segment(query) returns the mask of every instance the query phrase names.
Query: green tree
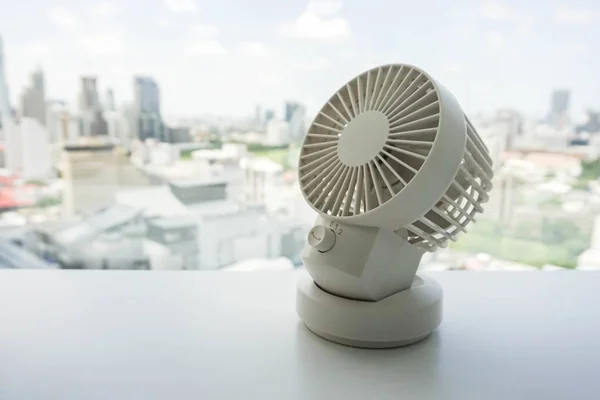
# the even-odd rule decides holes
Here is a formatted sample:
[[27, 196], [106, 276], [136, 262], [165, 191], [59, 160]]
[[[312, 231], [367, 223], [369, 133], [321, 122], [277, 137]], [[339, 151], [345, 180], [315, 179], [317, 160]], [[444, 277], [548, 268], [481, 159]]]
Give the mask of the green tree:
[[587, 232], [583, 231], [572, 221], [561, 219], [549, 219], [543, 222], [542, 232], [532, 233], [530, 228], [525, 223], [512, 230], [504, 229], [500, 226], [490, 221], [480, 221], [469, 230], [469, 234], [460, 236], [458, 241], [450, 245], [452, 249], [474, 253], [487, 253], [497, 258], [529, 265], [540, 267], [546, 264], [551, 264], [569, 268], [575, 268], [577, 256], [589, 246], [589, 237]]
[[575, 188], [582, 189], [586, 188], [588, 182], [600, 178], [600, 159], [595, 159], [597, 160], [585, 161], [585, 160], [581, 162], [582, 172], [574, 186]]
[[554, 219], [544, 218], [542, 225], [541, 239], [543, 243], [553, 245], [563, 243], [569, 240], [576, 240], [585, 241], [585, 235], [582, 235], [581, 229], [573, 222], [565, 219]]
[[62, 204], [62, 200], [60, 198], [48, 197], [43, 197], [38, 201], [36, 205], [39, 207], [47, 207], [54, 206]]

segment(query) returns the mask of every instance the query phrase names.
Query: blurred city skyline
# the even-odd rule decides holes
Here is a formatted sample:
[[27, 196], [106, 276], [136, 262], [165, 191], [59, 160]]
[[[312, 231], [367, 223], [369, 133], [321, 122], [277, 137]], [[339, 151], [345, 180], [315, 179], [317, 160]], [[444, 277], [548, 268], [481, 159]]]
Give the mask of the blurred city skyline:
[[318, 1], [286, 3], [262, 0], [247, 4], [237, 1], [209, 2], [189, 0], [159, 0], [148, 2], [59, 1], [47, 4], [38, 0], [18, 2], [0, 15], [4, 45], [4, 61], [11, 103], [14, 107], [38, 64], [45, 73], [47, 98], [64, 100], [76, 109], [80, 76], [97, 75], [99, 93], [113, 88], [117, 105], [133, 101], [132, 83], [135, 75], [151, 75], [161, 89], [161, 107], [166, 115], [197, 116], [207, 114], [242, 116], [251, 114], [255, 104], [275, 109], [281, 117], [283, 100], [293, 99], [306, 103], [309, 116], [344, 82], [370, 67], [391, 62], [406, 62], [419, 65], [452, 91], [468, 113], [482, 112], [508, 107], [536, 117], [545, 117], [550, 106], [548, 99], [553, 89], [571, 90], [570, 115], [577, 120], [586, 109], [600, 106], [600, 93], [594, 73], [600, 65], [600, 58], [592, 51], [600, 42], [600, 13], [593, 1], [565, 2], [549, 1], [543, 4], [520, 4], [515, 1], [428, 1], [417, 4], [393, 4], [375, 0], [366, 5], [356, 1]]

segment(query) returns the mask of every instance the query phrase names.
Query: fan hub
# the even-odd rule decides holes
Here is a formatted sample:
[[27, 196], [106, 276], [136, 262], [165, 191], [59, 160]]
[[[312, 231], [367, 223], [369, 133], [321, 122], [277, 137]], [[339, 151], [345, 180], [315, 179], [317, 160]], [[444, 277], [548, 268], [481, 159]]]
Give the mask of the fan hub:
[[389, 131], [389, 123], [387, 118], [382, 112], [370, 110], [360, 114], [350, 121], [342, 131], [339, 139], [338, 148], [338, 155], [341, 162], [348, 166], [358, 166], [367, 163], [377, 156], [381, 151], [388, 137]]

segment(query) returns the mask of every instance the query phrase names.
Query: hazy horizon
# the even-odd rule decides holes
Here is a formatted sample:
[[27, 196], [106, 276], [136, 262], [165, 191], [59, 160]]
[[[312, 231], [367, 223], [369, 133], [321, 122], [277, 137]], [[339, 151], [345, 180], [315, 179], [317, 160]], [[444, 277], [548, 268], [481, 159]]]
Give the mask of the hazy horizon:
[[161, 105], [165, 115], [252, 115], [255, 104], [274, 109], [280, 116], [283, 100], [296, 100], [306, 104], [310, 116], [347, 80], [373, 66], [391, 62], [410, 63], [423, 68], [453, 92], [468, 113], [483, 112], [509, 107], [536, 117], [544, 116], [549, 108], [551, 91], [562, 87], [571, 91], [571, 115], [576, 118], [589, 108], [600, 108], [600, 89], [595, 72], [600, 68], [600, 57], [593, 51], [600, 43], [600, 8], [591, 0], [567, 3], [554, 0], [541, 4], [521, 4], [517, 1], [427, 1], [405, 4], [375, 0], [367, 3], [356, 1], [318, 1], [285, 3], [272, 0], [259, 0], [249, 4], [233, 0], [217, 2], [181, 0], [125, 1], [120, 2], [63, 0], [47, 4], [39, 0], [27, 0], [13, 4], [0, 15], [6, 74], [12, 106], [16, 105], [32, 71], [40, 64], [45, 73], [47, 98], [64, 100], [76, 107], [80, 75], [97, 75], [100, 98], [112, 87], [118, 105], [133, 99], [133, 75], [140, 74], [153, 76], [161, 89]]

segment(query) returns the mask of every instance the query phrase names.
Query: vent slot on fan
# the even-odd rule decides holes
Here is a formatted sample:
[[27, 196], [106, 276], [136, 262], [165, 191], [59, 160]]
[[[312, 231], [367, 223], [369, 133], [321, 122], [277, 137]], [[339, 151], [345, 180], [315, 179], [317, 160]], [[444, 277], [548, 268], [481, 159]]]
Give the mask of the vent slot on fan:
[[476, 133], [470, 121], [466, 118], [467, 132], [467, 143], [464, 155], [456, 177], [444, 195], [432, 209], [422, 217], [407, 227], [409, 234], [409, 242], [431, 252], [437, 247], [446, 247], [448, 239], [454, 241], [460, 232], [466, 232], [465, 226], [474, 221], [474, 214], [484, 211], [480, 203], [488, 201], [488, 193], [491, 189], [491, 181], [493, 176], [492, 161], [484, 144]]
[[[300, 156], [299, 177], [305, 196], [318, 210], [329, 215], [341, 217], [357, 215], [367, 212], [383, 204], [401, 191], [416, 175], [426, 159], [435, 140], [439, 123], [439, 99], [432, 82], [421, 72], [407, 66], [385, 66], [362, 74], [347, 84], [334, 95], [321, 110], [309, 129]], [[348, 165], [341, 161], [338, 154], [340, 139], [348, 125], [360, 115], [369, 112], [381, 113], [387, 121], [386, 141], [376, 154], [362, 165]], [[369, 141], [371, 132], [364, 130], [364, 141]]]

